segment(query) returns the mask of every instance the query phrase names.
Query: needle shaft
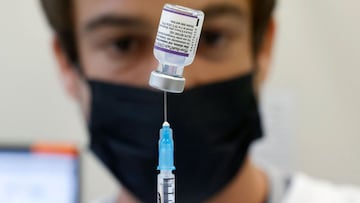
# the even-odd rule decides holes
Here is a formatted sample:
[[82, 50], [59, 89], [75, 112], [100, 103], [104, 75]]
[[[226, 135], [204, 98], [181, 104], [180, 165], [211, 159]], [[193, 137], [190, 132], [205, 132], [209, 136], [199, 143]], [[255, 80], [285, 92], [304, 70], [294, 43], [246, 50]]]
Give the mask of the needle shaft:
[[164, 121], [167, 121], [167, 93], [168, 92], [164, 91]]

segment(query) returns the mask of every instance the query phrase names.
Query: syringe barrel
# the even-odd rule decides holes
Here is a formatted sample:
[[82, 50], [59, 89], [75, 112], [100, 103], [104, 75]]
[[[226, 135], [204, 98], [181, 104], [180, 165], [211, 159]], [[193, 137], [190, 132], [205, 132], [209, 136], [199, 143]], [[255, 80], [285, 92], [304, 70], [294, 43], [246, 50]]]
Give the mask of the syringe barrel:
[[160, 171], [160, 174], [158, 174], [158, 179], [157, 192], [158, 190], [157, 199], [157, 203], [175, 203], [175, 177], [173, 173], [169, 170], [165, 170], [167, 171]]

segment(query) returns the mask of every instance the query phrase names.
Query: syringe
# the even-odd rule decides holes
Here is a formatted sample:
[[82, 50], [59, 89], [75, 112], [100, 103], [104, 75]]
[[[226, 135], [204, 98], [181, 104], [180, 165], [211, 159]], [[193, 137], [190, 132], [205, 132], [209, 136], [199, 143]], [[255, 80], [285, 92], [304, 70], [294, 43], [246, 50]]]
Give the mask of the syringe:
[[[158, 170], [160, 170], [158, 177], [158, 203], [175, 203], [175, 177], [172, 171], [175, 170], [174, 163], [174, 145], [171, 126], [167, 121], [167, 92], [174, 93], [179, 93], [183, 92], [185, 85], [185, 79], [183, 76], [183, 70], [185, 66], [189, 66], [194, 60], [199, 41], [204, 19], [204, 12], [176, 5], [166, 4], [163, 9], [154, 46], [154, 54], [159, 63], [157, 69], [152, 71], [149, 82], [150, 86], [160, 90], [164, 91], [164, 122], [160, 131], [159, 150], [159, 161]], [[179, 35], [183, 36], [183, 43], [174, 43]], [[185, 37], [184, 30], [187, 32]], [[176, 27], [179, 29], [172, 29]]]
[[157, 188], [158, 193], [157, 202], [160, 203], [175, 203], [175, 177], [172, 171], [175, 170], [174, 163], [174, 145], [172, 133], [172, 128], [171, 130], [170, 125], [166, 120], [160, 130], [159, 149], [159, 164], [157, 169], [160, 170], [157, 181], [158, 181]]

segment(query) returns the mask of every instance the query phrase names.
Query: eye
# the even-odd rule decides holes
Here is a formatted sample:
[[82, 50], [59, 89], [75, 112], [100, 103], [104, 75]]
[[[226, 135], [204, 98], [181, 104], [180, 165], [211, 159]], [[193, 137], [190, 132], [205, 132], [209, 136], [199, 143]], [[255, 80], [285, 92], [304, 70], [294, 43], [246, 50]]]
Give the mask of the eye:
[[133, 52], [137, 49], [140, 44], [140, 40], [136, 38], [129, 36], [125, 36], [127, 37], [124, 37], [114, 40], [111, 45], [111, 48], [119, 54], [128, 54]]
[[218, 60], [223, 59], [226, 54], [231, 49], [233, 40], [231, 36], [228, 32], [218, 29], [214, 30], [206, 30], [202, 32], [200, 42], [199, 41], [198, 53], [209, 60]]
[[210, 47], [218, 47], [225, 43], [226, 39], [226, 35], [222, 32], [218, 31], [204, 31], [201, 37], [201, 44], [202, 42], [203, 46]]
[[147, 51], [147, 47], [149, 43], [146, 37], [144, 37], [136, 35], [126, 35], [124, 36], [120, 36], [112, 38], [107, 39], [103, 50], [106, 55], [113, 60], [121, 61], [123, 63], [128, 60], [134, 59], [139, 57]]

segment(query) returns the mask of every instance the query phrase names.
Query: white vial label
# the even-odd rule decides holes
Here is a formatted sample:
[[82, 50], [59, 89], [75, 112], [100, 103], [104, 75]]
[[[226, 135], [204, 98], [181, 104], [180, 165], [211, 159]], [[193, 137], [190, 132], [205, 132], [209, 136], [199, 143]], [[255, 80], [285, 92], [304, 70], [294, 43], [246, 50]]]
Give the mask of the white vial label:
[[195, 54], [201, 31], [203, 18], [201, 19], [199, 16], [193, 15], [191, 13], [169, 8], [165, 6], [162, 13], [159, 26], [154, 48], [164, 52], [181, 56], [188, 57]]

